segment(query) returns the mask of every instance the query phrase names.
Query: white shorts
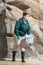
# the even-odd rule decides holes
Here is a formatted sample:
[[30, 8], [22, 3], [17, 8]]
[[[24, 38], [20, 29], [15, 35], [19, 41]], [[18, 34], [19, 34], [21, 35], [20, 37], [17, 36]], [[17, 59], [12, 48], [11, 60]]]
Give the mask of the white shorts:
[[22, 46], [22, 48], [25, 44], [25, 36], [23, 36], [19, 39], [18, 40], [15, 34], [14, 36], [14, 46]]
[[14, 37], [14, 46], [18, 46], [25, 47], [25, 48], [29, 47], [29, 44], [31, 43], [26, 43], [26, 38], [27, 37], [23, 36], [19, 39], [18, 40], [15, 34]]

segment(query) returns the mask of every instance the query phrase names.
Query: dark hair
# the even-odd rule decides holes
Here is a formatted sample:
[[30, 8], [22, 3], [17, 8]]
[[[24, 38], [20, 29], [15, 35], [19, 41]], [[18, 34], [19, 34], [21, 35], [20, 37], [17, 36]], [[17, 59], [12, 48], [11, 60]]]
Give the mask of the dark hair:
[[28, 13], [27, 12], [23, 12], [23, 16], [26, 16]]

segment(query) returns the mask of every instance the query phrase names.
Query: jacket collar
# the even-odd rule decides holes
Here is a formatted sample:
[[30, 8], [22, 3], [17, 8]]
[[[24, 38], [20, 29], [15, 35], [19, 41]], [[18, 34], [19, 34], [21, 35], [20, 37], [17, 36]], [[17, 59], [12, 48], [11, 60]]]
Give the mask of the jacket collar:
[[[22, 20], [24, 23], [24, 18], [22, 16]], [[27, 19], [26, 22], [28, 22]]]

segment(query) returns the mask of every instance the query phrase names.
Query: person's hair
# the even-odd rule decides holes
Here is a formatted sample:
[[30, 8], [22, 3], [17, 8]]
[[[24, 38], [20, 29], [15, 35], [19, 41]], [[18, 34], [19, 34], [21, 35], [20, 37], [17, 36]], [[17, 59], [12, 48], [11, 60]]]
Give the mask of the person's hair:
[[26, 16], [28, 13], [27, 12], [23, 12], [23, 16]]

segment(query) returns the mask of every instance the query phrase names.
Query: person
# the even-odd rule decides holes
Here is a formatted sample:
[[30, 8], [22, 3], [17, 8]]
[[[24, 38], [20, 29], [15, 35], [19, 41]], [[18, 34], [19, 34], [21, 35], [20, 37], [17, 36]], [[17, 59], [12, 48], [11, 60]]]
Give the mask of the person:
[[[15, 61], [15, 56], [16, 56], [17, 50], [20, 45], [20, 50], [21, 50], [21, 59], [22, 59], [22, 62], [25, 62], [25, 49], [24, 46], [22, 45], [22, 43], [20, 43], [25, 37], [26, 34], [29, 35], [30, 34], [30, 25], [29, 26], [28, 17], [29, 16], [28, 13], [26, 11], [23, 12], [23, 17], [21, 18], [18, 21], [16, 21], [14, 32], [16, 38], [17, 44], [15, 42], [14, 49], [13, 49], [13, 56], [12, 56], [12, 61]], [[24, 44], [24, 43], [23, 43]]]

